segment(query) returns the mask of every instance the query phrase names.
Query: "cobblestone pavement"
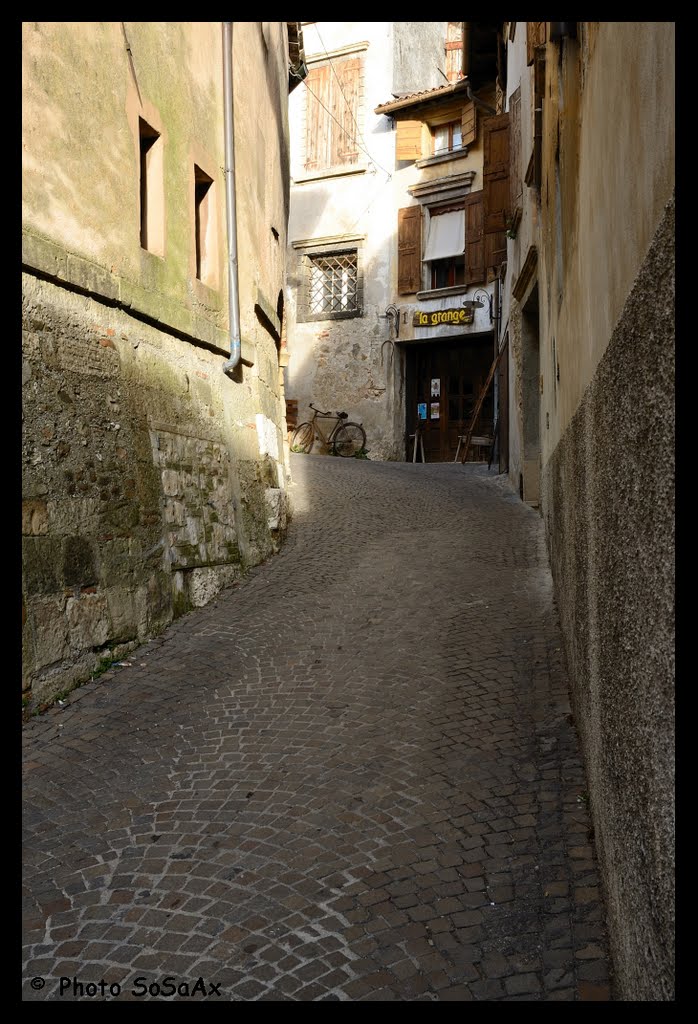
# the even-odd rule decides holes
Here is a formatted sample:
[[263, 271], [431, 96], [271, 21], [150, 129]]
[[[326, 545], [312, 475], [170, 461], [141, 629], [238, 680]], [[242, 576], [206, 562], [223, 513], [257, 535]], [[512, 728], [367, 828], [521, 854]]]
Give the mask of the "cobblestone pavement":
[[215, 1000], [602, 1000], [610, 998], [603, 909], [586, 803], [585, 780], [570, 710], [540, 518], [484, 466], [400, 464], [293, 455], [295, 518], [283, 551], [205, 608], [187, 615], [106, 675], [74, 692], [64, 706], [32, 720], [24, 729], [25, 933], [24, 999], [150, 1000], [164, 997]]

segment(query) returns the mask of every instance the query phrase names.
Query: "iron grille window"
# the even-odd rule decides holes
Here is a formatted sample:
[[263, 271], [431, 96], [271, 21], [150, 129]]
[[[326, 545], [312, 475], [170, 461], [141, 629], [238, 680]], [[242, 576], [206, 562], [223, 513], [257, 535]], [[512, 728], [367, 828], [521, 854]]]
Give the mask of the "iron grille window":
[[310, 315], [316, 317], [324, 315], [328, 317], [345, 314], [355, 314], [359, 312], [358, 291], [358, 268], [357, 251], [332, 255], [314, 256], [310, 258], [310, 275], [309, 308]]

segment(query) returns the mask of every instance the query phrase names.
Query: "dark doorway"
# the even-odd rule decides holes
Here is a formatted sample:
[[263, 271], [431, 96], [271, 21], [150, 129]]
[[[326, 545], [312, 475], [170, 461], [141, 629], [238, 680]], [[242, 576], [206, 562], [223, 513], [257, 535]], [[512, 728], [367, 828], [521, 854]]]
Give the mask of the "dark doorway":
[[540, 497], [540, 455], [541, 451], [540, 428], [540, 357], [539, 334], [538, 291], [537, 284], [522, 309], [522, 396], [523, 400], [522, 419], [523, 444], [522, 497], [525, 502], [533, 506], [538, 506]]
[[509, 465], [509, 340], [507, 333], [503, 345], [503, 353], [500, 360], [498, 371], [498, 407], [497, 414], [499, 421], [497, 427], [497, 441], [499, 465], [499, 473], [508, 473]]
[[[491, 367], [493, 338], [491, 333], [481, 335], [462, 337], [449, 341], [435, 341], [405, 346], [407, 378], [407, 434], [414, 434], [421, 406], [427, 417], [419, 419], [423, 433], [425, 457], [428, 462], [453, 461], [458, 447], [458, 437], [467, 431], [478, 396]], [[491, 384], [478, 419], [475, 434], [492, 436], [493, 425], [493, 388]], [[490, 451], [475, 447], [468, 458], [487, 462]], [[406, 455], [411, 458], [411, 450]]]

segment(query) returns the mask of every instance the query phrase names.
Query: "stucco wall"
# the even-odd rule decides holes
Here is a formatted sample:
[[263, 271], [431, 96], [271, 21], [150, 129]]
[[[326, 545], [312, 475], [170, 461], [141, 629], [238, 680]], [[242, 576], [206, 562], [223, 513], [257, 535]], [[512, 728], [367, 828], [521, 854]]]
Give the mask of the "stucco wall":
[[583, 740], [597, 845], [605, 884], [619, 998], [650, 1000], [674, 998], [674, 391], [674, 202], [667, 208], [596, 371], [543, 476], [543, 502], [552, 569], [573, 690], [575, 718]]
[[[440, 71], [446, 73], [446, 61], [444, 47], [448, 22], [391, 22], [393, 45], [393, 72], [391, 92], [395, 94], [417, 92], [443, 85], [445, 81]], [[388, 101], [390, 97], [388, 94], [382, 102]]]
[[[307, 180], [302, 163], [303, 109], [305, 98], [301, 87], [291, 95], [290, 109], [293, 173], [289, 227], [289, 362], [286, 377], [287, 395], [298, 401], [299, 420], [310, 417], [309, 402], [327, 409], [345, 409], [352, 418], [364, 422], [371, 459], [403, 459], [405, 455], [404, 356], [385, 313], [391, 302], [400, 307], [399, 342], [443, 338], [487, 332], [492, 328], [486, 308], [477, 311], [473, 325], [457, 331], [448, 325], [434, 329], [413, 328], [412, 319], [415, 309], [433, 310], [460, 305], [462, 297], [417, 301], [415, 295], [397, 296], [397, 210], [415, 202], [407, 190], [410, 185], [464, 172], [473, 172], [472, 190], [482, 189], [482, 130], [464, 158], [418, 168], [414, 162], [395, 161], [395, 124], [391, 118], [373, 113], [376, 106], [390, 100], [398, 82], [420, 91], [446, 84], [436, 68], [434, 53], [440, 50], [442, 65], [447, 23], [324, 23], [303, 30], [307, 55], [362, 42], [369, 43], [363, 51], [364, 79], [362, 95], [360, 173]], [[299, 249], [294, 241], [356, 235], [363, 266], [362, 316], [356, 318], [303, 323], [298, 320], [299, 291], [303, 286], [303, 253], [313, 248]]]
[[[543, 463], [550, 457], [575, 412], [606, 348], [673, 188], [675, 165], [675, 25], [661, 22], [601, 22], [586, 33], [593, 36], [593, 47], [586, 40], [548, 43], [543, 118], [543, 177], [539, 275], [541, 280], [541, 370], [545, 381], [543, 422], [550, 421], [542, 436]], [[553, 361], [553, 337], [559, 376]]]
[[[279, 548], [286, 522], [283, 383], [279, 362], [279, 296], [283, 297], [288, 201], [287, 43], [285, 23], [235, 23], [233, 49], [240, 312], [244, 366], [234, 381], [222, 371], [229, 352], [223, 150], [222, 39], [218, 23], [27, 23], [23, 25], [23, 540], [24, 682], [36, 702], [88, 677], [95, 665], [149, 635], [189, 607], [205, 603], [224, 585]], [[160, 132], [163, 145], [164, 247], [160, 256], [140, 246], [139, 116]], [[195, 258], [194, 163], [213, 178], [217, 269], [209, 286], [197, 279]]]

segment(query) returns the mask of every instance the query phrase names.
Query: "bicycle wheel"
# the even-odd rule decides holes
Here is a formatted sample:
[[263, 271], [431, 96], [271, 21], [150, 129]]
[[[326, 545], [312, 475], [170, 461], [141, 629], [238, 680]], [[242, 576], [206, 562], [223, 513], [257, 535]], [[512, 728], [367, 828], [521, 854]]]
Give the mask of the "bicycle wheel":
[[290, 447], [291, 451], [300, 452], [307, 454], [311, 451], [314, 441], [314, 428], [310, 422], [304, 422], [297, 427], [292, 436]]
[[345, 422], [337, 431], [334, 438], [334, 447], [337, 454], [343, 457], [352, 457], [365, 448], [366, 436], [364, 429], [361, 425], [351, 422]]

